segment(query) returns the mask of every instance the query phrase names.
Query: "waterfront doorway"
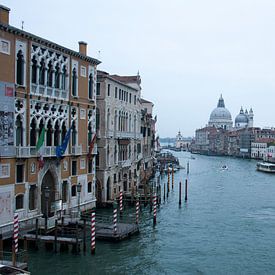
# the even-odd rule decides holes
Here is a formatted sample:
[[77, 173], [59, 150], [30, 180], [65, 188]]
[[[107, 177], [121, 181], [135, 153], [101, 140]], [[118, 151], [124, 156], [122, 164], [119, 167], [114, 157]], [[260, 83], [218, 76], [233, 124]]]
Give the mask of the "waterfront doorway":
[[52, 207], [53, 202], [55, 201], [55, 181], [53, 176], [51, 172], [48, 170], [44, 177], [42, 181], [41, 188], [41, 211], [44, 217], [52, 217], [54, 214], [54, 210]]
[[127, 174], [125, 173], [123, 177], [123, 182], [124, 192], [127, 192], [128, 189], [127, 186], [128, 188], [127, 184], [128, 186], [127, 181]]

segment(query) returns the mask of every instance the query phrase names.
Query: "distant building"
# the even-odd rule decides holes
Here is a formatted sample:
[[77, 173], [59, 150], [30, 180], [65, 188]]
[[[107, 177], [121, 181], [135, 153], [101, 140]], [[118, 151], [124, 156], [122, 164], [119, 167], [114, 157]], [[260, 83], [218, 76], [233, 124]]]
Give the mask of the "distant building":
[[241, 106], [240, 113], [236, 116], [235, 121], [235, 128], [237, 129], [244, 128], [248, 127], [249, 128], [253, 127], [253, 118], [254, 116], [252, 108], [250, 109], [249, 114], [247, 110], [244, 112], [242, 107]]
[[180, 131], [179, 131], [176, 137], [175, 146], [178, 150], [179, 149], [186, 151], [190, 149], [189, 148], [191, 143], [191, 138], [184, 138], [181, 133]]

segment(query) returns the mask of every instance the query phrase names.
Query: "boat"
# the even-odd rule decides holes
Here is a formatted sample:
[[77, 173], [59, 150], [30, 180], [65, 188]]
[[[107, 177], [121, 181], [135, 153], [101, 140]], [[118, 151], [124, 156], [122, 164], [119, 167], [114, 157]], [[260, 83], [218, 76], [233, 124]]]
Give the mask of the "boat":
[[271, 163], [258, 162], [257, 165], [257, 170], [259, 171], [271, 173], [275, 173], [275, 164]]
[[3, 273], [3, 275], [7, 274], [12, 275], [10, 274], [15, 274], [30, 275], [30, 272], [23, 270], [19, 268], [7, 265], [0, 264], [0, 274], [2, 275]]
[[222, 165], [221, 170], [228, 170], [228, 169], [227, 165]]

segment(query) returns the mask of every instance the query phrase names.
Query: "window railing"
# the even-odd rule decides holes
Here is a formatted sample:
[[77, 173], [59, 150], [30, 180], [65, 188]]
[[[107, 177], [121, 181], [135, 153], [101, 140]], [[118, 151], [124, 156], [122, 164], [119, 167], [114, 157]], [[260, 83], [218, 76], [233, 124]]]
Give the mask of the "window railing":
[[51, 97], [61, 99], [68, 99], [69, 91], [68, 89], [61, 89], [57, 88], [49, 87], [42, 85], [38, 85], [34, 83], [32, 83], [31, 88], [31, 93], [43, 96]]
[[82, 146], [80, 145], [75, 145], [77, 146], [72, 146], [71, 149], [71, 154], [74, 155], [82, 155]]

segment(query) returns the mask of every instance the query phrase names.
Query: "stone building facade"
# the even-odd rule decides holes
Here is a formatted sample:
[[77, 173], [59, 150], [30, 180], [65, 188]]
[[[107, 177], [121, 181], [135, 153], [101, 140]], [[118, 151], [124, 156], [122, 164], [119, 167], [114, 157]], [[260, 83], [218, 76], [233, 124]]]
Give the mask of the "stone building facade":
[[126, 77], [115, 75], [111, 75], [105, 72], [98, 71], [97, 80], [97, 141], [98, 147], [97, 164], [97, 177], [98, 203], [107, 203], [112, 201], [118, 196], [120, 191], [123, 191], [125, 195], [135, 193], [140, 183], [140, 163], [142, 156], [141, 146], [142, 136], [140, 133], [141, 108], [140, 101], [140, 76]]
[[[91, 137], [95, 132], [96, 112], [96, 72], [99, 61], [87, 55], [87, 46], [85, 42], [79, 42], [79, 52], [68, 49], [62, 46], [9, 25], [9, 9], [0, 5], [0, 92], [1, 100], [7, 100], [11, 106], [8, 110], [2, 101], [0, 105], [1, 118], [5, 118], [0, 128], [1, 141], [0, 148], [1, 159], [0, 166], [0, 208], [5, 210], [0, 211], [0, 226], [12, 221], [14, 210], [19, 214], [19, 219], [25, 219], [45, 215], [49, 217], [49, 223], [53, 222], [56, 215], [72, 209], [80, 207], [80, 209], [95, 207], [95, 161], [91, 156], [96, 153], [95, 146], [88, 159], [89, 144]], [[61, 145], [69, 129], [71, 129], [69, 143], [62, 158], [56, 158], [56, 147]], [[44, 140], [41, 153], [44, 165], [40, 165], [36, 148], [39, 137], [44, 134]], [[81, 191], [77, 193], [77, 185], [82, 186]]]

